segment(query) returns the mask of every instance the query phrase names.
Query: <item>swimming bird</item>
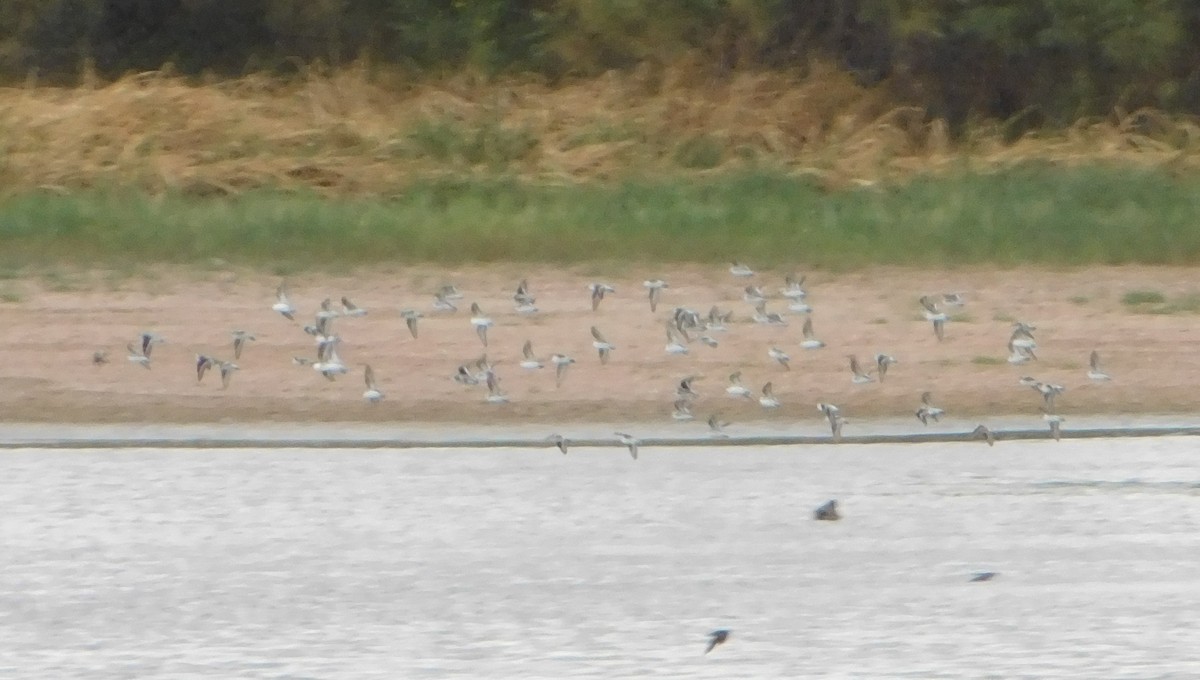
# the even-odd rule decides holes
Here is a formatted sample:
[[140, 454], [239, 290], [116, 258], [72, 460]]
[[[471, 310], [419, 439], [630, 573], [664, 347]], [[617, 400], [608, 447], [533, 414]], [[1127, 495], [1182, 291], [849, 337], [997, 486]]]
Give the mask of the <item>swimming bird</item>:
[[995, 442], [995, 436], [993, 432], [983, 424], [979, 424], [972, 432], [970, 436], [974, 439], [984, 439], [989, 446], [994, 446]]
[[801, 343], [802, 348], [808, 350], [813, 350], [825, 347], [825, 343], [815, 338], [813, 331], [812, 319], [810, 315], [806, 319], [802, 329], [804, 339]]
[[272, 310], [279, 313], [287, 319], [294, 321], [295, 308], [290, 302], [287, 293], [287, 289], [286, 282], [281, 282], [277, 289], [276, 295], [277, 301], [272, 306]]
[[935, 422], [939, 422], [940, 417], [944, 414], [944, 410], [931, 404], [931, 392], [926, 391], [921, 394], [921, 405], [916, 412], [916, 417], [926, 426], [931, 418]]
[[108, 354], [107, 350], [98, 350], [93, 352], [92, 360], [93, 365], [98, 367], [109, 363]]
[[752, 394], [749, 389], [744, 386], [741, 379], [742, 371], [736, 371], [729, 376], [729, 381], [730, 385], [726, 388], [726, 392], [730, 397], [737, 398], [751, 398]]
[[556, 387], [560, 387], [565, 377], [566, 372], [569, 365], [575, 363], [574, 359], [565, 355], [556, 353], [551, 355], [551, 363], [555, 366], [556, 378]]
[[998, 572], [976, 572], [968, 582], [986, 582], [991, 580], [997, 576]]
[[239, 366], [233, 362], [223, 361], [219, 361], [217, 365], [218, 365], [222, 382], [222, 389], [226, 389], [228, 386], [234, 372], [239, 370]]
[[471, 306], [471, 316], [470, 321], [485, 348], [488, 344], [487, 337], [487, 329], [494, 325], [492, 319], [484, 314], [477, 302], [473, 302]]
[[876, 353], [875, 358], [876, 364], [879, 376], [879, 381], [883, 382], [889, 367], [898, 363], [898, 360], [893, 356], [882, 353]]
[[593, 283], [589, 285], [589, 289], [591, 296], [592, 311], [596, 311], [607, 293], [615, 293], [615, 288], [609, 284], [601, 283]]
[[681, 379], [677, 386], [675, 393], [676, 399], [693, 400], [700, 396], [694, 391], [692, 384], [698, 377], [693, 375]]
[[628, 448], [631, 456], [636, 461], [638, 457], [638, 447], [640, 443], [639, 440], [626, 433], [618, 432], [613, 433], [619, 437], [619, 442]]
[[836, 521], [842, 519], [837, 509], [837, 500], [830, 500], [817, 508], [814, 512], [814, 519], [824, 521]]
[[857, 384], [864, 384], [874, 382], [874, 380], [869, 373], [863, 371], [855, 355], [847, 355], [849, 362], [849, 366], [852, 373], [852, 383]]
[[706, 420], [710, 431], [710, 435], [714, 437], [727, 438], [728, 434], [724, 432], [724, 428], [730, 425], [730, 422], [722, 421], [719, 416], [720, 415], [714, 413]]
[[457, 307], [446, 294], [445, 289], [437, 291], [434, 295], [433, 310], [439, 312], [443, 312], [452, 313], [457, 311]]
[[944, 325], [948, 318], [946, 313], [938, 309], [937, 304], [931, 296], [923, 296], [918, 300], [922, 306], [925, 319], [931, 322], [936, 336], [939, 342], [944, 339]]
[[347, 296], [341, 296], [342, 311], [342, 315], [346, 317], [359, 317], [367, 315], [367, 309], [356, 306]]
[[401, 317], [405, 319], [406, 325], [411, 335], [415, 340], [418, 336], [418, 321], [423, 315], [418, 311], [411, 309], [400, 310]]
[[785, 287], [779, 289], [782, 295], [790, 300], [803, 300], [807, 295], [804, 285], [806, 277], [802, 276], [797, 280], [792, 273], [785, 277]]
[[532, 342], [528, 339], [523, 346], [522, 351], [523, 358], [519, 364], [521, 368], [530, 370], [541, 369], [544, 365], [542, 361], [536, 358], [532, 349]]
[[1044, 408], [1043, 409], [1043, 419], [1049, 426], [1051, 435], [1054, 440], [1059, 441], [1061, 437], [1061, 425], [1066, 419], [1060, 415], [1055, 414]]
[[747, 278], [755, 276], [755, 272], [749, 267], [736, 261], [733, 261], [729, 269], [731, 275], [737, 278]]
[[726, 642], [732, 632], [727, 629], [717, 629], [709, 634], [709, 640], [705, 652], [706, 655], [717, 646]]
[[563, 455], [567, 455], [569, 442], [567, 438], [559, 434], [555, 433], [547, 437], [548, 441], [559, 449]]
[[599, 358], [603, 366], [607, 364], [611, 352], [615, 350], [615, 346], [607, 341], [596, 327], [592, 325], [591, 334], [594, 339], [592, 345], [598, 352]]
[[1090, 355], [1089, 360], [1089, 370], [1087, 374], [1089, 379], [1099, 382], [1107, 381], [1111, 380], [1111, 376], [1102, 370], [1100, 361], [1100, 357], [1097, 351], [1093, 350]]
[[127, 358], [130, 362], [140, 365], [147, 369], [151, 369], [150, 358], [139, 349], [135, 347], [132, 343], [127, 343], [127, 350], [128, 353]]
[[690, 400], [681, 398], [674, 401], [673, 408], [672, 418], [677, 421], [691, 421], [694, 417], [690, 408]]
[[488, 394], [485, 400], [489, 403], [504, 403], [508, 402], [508, 396], [504, 394], [500, 388], [500, 380], [496, 373], [489, 367], [486, 371], [485, 382], [488, 390]]
[[371, 403], [376, 403], [383, 399], [384, 395], [378, 388], [376, 384], [373, 368], [368, 363], [364, 369], [364, 381], [367, 388], [362, 395], [365, 400]]
[[643, 285], [648, 291], [648, 297], [652, 313], [655, 312], [660, 299], [662, 290], [669, 287], [668, 283], [659, 279], [645, 280]]
[[782, 365], [786, 370], [790, 370], [789, 363], [790, 359], [789, 355], [775, 346], [771, 346], [768, 350], [768, 357]]
[[201, 354], [197, 354], [195, 358], [195, 365], [197, 376], [197, 383], [201, 382], [206, 372], [217, 364], [217, 360], [211, 357]]
[[526, 279], [522, 279], [519, 283], [516, 291], [513, 297], [515, 310], [519, 313], [524, 314], [530, 314], [535, 313], [539, 310], [535, 305], [535, 298], [529, 291], [528, 283]]
[[762, 395], [759, 399], [759, 402], [762, 407], [766, 409], [773, 409], [781, 406], [781, 402], [773, 395], [773, 382], [766, 382], [762, 389]]
[[231, 333], [233, 340], [233, 348], [235, 356], [235, 360], [239, 359], [247, 341], [255, 341], [256, 337], [252, 334], [242, 330], [235, 330]]

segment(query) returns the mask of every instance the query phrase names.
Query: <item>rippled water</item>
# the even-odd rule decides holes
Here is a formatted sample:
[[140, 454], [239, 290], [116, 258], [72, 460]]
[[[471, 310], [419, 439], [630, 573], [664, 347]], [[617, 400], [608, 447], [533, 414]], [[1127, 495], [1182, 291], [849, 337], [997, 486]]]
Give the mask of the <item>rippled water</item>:
[[[1195, 678], [1200, 669], [1200, 461], [1193, 439], [1160, 439], [912, 446], [645, 450], [635, 464], [622, 449], [449, 451], [13, 451], [0, 454], [0, 678], [233, 678], [900, 677]], [[840, 500], [843, 522], [815, 522], [810, 510], [830, 497]], [[733, 629], [729, 642], [704, 656], [705, 634], [719, 626]], [[1001, 572], [991, 583], [967, 583], [979, 569]]]

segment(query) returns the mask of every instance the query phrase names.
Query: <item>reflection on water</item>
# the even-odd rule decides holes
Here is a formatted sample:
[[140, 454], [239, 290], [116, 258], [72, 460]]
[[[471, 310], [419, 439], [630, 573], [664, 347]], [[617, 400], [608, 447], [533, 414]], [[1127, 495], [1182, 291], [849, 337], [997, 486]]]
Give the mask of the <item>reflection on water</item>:
[[[218, 678], [913, 677], [1194, 677], [1200, 658], [1194, 637], [1200, 618], [1200, 467], [1190, 439], [886, 447], [644, 450], [636, 463], [622, 449], [447, 451], [17, 451], [0, 454], [0, 678]], [[815, 522], [810, 511], [829, 498], [839, 499], [842, 522]], [[734, 630], [727, 644], [704, 656], [707, 633], [718, 626]], [[966, 582], [982, 569], [1001, 573], [991, 583]]]

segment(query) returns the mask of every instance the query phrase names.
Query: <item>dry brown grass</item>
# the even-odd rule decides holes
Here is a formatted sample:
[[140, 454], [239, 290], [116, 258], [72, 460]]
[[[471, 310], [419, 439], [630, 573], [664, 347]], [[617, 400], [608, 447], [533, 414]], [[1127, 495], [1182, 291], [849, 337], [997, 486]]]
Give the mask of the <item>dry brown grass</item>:
[[1002, 125], [979, 126], [961, 142], [953, 143], [942, 120], [930, 120], [923, 110], [894, 106], [880, 89], [862, 89], [846, 74], [817, 63], [803, 75], [783, 73], [738, 73], [718, 81], [685, 64], [661, 69], [651, 67], [553, 87], [518, 80], [488, 83], [468, 75], [436, 83], [407, 83], [370, 73], [366, 66], [329, 73], [312, 72], [286, 83], [259, 75], [202, 85], [162, 72], [143, 73], [114, 82], [67, 89], [34, 86], [0, 89], [0, 183], [10, 192], [42, 187], [64, 190], [105, 184], [134, 185], [155, 192], [174, 189], [197, 193], [227, 193], [255, 187], [311, 188], [331, 194], [386, 194], [415, 176], [503, 171], [550, 182], [602, 179], [640, 172], [708, 172], [756, 163], [820, 177], [831, 186], [902, 179], [915, 173], [965, 167], [984, 169], [1035, 159], [1058, 163], [1111, 162], [1196, 169], [1200, 124], [1147, 111], [1114, 114], [1107, 120], [1082, 121], [1065, 132], [1029, 134], [1011, 144], [1004, 142]]

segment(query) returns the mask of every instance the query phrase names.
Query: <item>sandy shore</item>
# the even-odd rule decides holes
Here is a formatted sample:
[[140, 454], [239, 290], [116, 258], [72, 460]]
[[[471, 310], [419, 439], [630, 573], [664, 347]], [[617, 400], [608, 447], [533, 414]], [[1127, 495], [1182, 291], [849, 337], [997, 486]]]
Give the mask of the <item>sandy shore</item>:
[[[1171, 300], [1195, 293], [1199, 272], [1188, 269], [1132, 267], [1044, 271], [1025, 269], [944, 271], [876, 270], [844, 274], [810, 273], [808, 283], [816, 333], [828, 346], [815, 352], [799, 349], [803, 316], [790, 315], [787, 328], [756, 325], [740, 292], [746, 282], [729, 275], [723, 265], [652, 271], [630, 265], [560, 271], [510, 265], [442, 270], [431, 268], [288, 277], [293, 300], [306, 324], [322, 297], [347, 295], [370, 312], [366, 317], [336, 320], [350, 374], [330, 383], [291, 357], [315, 355], [311, 337], [270, 309], [279, 278], [240, 271], [157, 269], [142, 277], [118, 279], [101, 272], [35, 277], [4, 281], [0, 407], [5, 422], [413, 422], [452, 423], [669, 422], [675, 384], [685, 375], [698, 374], [697, 428], [711, 412], [733, 422], [818, 420], [817, 400], [836, 402], [849, 418], [906, 416], [915, 410], [920, 392], [931, 389], [938, 404], [954, 415], [1039, 414], [1040, 396], [1016, 381], [1025, 374], [1069, 388], [1057, 403], [1062, 414], [1195, 412], [1200, 406], [1199, 318], [1193, 312], [1145, 313], [1122, 303], [1122, 296], [1131, 290], [1158, 291]], [[694, 342], [687, 356], [666, 355], [663, 321], [677, 305], [705, 312], [714, 304], [734, 311], [736, 319], [715, 349]], [[501, 405], [484, 403], [484, 389], [463, 387], [450, 379], [456, 367], [485, 351], [467, 319], [474, 300], [495, 319], [487, 349], [511, 401]], [[256, 334], [227, 390], [211, 374], [198, 384], [193, 366], [197, 352], [232, 359], [230, 332], [237, 327]], [[947, 326], [945, 341], [938, 343], [916, 300], [921, 293], [964, 292], [968, 302]], [[1014, 318], [1037, 325], [1038, 361], [1017, 367], [1006, 364], [1008, 334]], [[846, 354], [866, 360], [881, 350], [899, 358], [883, 383], [852, 385]], [[784, 407], [772, 411], [726, 396], [727, 376], [738, 369], [754, 393], [771, 380]], [[528, 338], [541, 358], [560, 351], [578, 360], [557, 390], [552, 368], [530, 371], [519, 368], [521, 346]], [[167, 339], [154, 352], [151, 371], [127, 362], [124, 347], [146, 329]], [[465, 296], [458, 314], [432, 312], [432, 291], [445, 281], [455, 283]], [[525, 317], [514, 312], [511, 296], [521, 277], [528, 277], [540, 313]], [[374, 406], [363, 401], [362, 365], [372, 364], [386, 398]], [[641, 281], [660, 276], [671, 282], [657, 313], [651, 313]], [[588, 332], [595, 324], [617, 348], [609, 365], [600, 365]], [[596, 280], [611, 282], [618, 291], [592, 313], [586, 286]], [[1113, 381], [1095, 384], [1086, 377], [1088, 354], [1097, 348]], [[419, 339], [411, 338], [397, 310], [410, 307], [423, 311]], [[775, 296], [786, 272], [761, 272], [754, 280]], [[766, 356], [772, 344], [792, 355], [792, 370], [785, 371]], [[92, 366], [92, 352], [108, 350], [109, 365]], [[773, 299], [767, 309], [785, 313], [785, 299]]]

